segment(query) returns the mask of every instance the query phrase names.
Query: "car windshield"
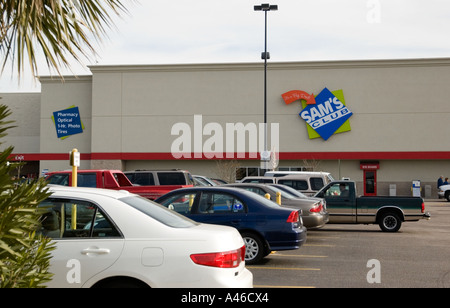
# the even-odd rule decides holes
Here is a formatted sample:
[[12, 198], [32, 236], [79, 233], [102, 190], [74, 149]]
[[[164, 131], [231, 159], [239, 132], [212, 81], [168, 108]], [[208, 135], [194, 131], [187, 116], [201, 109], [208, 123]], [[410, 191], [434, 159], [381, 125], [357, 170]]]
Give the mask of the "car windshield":
[[170, 227], [177, 228], [190, 228], [198, 225], [199, 224], [191, 220], [186, 217], [181, 215], [147, 199], [141, 197], [135, 196], [121, 198], [120, 200], [145, 214], [154, 219]]
[[280, 206], [275, 202], [264, 197], [260, 195], [246, 190], [242, 190], [240, 193], [248, 195], [246, 196], [255, 200], [254, 201], [258, 202], [258, 203], [271, 208], [280, 208]]
[[308, 198], [308, 197], [299, 191], [289, 186], [284, 185], [280, 184], [270, 185], [272, 186], [282, 190], [287, 192], [298, 198]]
[[283, 197], [287, 199], [296, 199], [297, 197], [287, 192], [275, 187], [271, 186], [267, 186], [268, 189], [276, 193], [280, 192], [282, 196]]

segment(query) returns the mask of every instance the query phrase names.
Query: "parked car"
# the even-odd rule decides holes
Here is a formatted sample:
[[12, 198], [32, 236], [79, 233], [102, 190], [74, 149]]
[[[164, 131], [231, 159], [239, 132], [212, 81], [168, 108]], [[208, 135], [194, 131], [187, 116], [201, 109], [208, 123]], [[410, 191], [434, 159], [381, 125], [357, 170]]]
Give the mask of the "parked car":
[[265, 173], [265, 177], [275, 177], [275, 183], [284, 185], [289, 186], [303, 193], [308, 196], [313, 196], [323, 187], [334, 180], [330, 173], [324, 172], [316, 172], [294, 171], [269, 171]]
[[217, 186], [218, 184], [210, 178], [205, 176], [197, 175], [193, 175], [194, 180], [198, 180], [203, 185], [195, 185], [198, 186]]
[[288, 186], [293, 188], [301, 192], [307, 196], [312, 196], [316, 194], [320, 189], [332, 181], [334, 181], [330, 173], [322, 172], [278, 171], [269, 171], [265, 173], [265, 176], [249, 176], [244, 178], [239, 182], [244, 183], [253, 183], [276, 184], [280, 184]]
[[[159, 181], [157, 186], [154, 184], [146, 186], [132, 184], [126, 175], [121, 170], [109, 170], [96, 169], [92, 170], [77, 170], [77, 187], [83, 187], [102, 188], [116, 190], [125, 190], [139, 195], [152, 200], [168, 192], [179, 188], [192, 186], [193, 185], [177, 184], [168, 185], [167, 182]], [[48, 172], [46, 178], [49, 184], [68, 186], [72, 186], [72, 170], [65, 170], [67, 171]], [[173, 183], [185, 183], [183, 179], [178, 182]], [[170, 176], [165, 173], [166, 178]], [[184, 177], [184, 173], [180, 175]]]
[[244, 257], [245, 249], [242, 237], [234, 228], [196, 223], [149, 200], [128, 192], [89, 188], [75, 188], [50, 185], [51, 196], [39, 205], [46, 208], [47, 212], [42, 218], [41, 234], [51, 238], [56, 244], [56, 249], [52, 253], [50, 270], [54, 276], [48, 287], [142, 287], [213, 288], [220, 287], [231, 288], [252, 287], [254, 277], [245, 267]]
[[215, 186], [217, 187], [200, 187], [180, 189], [169, 193], [159, 198], [155, 201], [170, 209], [182, 214], [198, 222], [217, 224], [235, 227], [241, 234], [246, 245], [245, 260], [247, 264], [253, 264], [258, 262], [272, 251], [279, 250], [292, 250], [300, 248], [306, 240], [306, 229], [303, 224], [299, 210], [282, 208], [273, 202], [253, 193], [240, 189]]
[[321, 228], [329, 221], [329, 215], [323, 202], [323, 199], [317, 198], [300, 198], [280, 189], [270, 185], [255, 183], [235, 183], [233, 184], [224, 185], [224, 186], [244, 189], [255, 193], [262, 196], [269, 194], [272, 201], [276, 201], [277, 193], [281, 193], [281, 206], [293, 208], [302, 210], [302, 216], [305, 228]]

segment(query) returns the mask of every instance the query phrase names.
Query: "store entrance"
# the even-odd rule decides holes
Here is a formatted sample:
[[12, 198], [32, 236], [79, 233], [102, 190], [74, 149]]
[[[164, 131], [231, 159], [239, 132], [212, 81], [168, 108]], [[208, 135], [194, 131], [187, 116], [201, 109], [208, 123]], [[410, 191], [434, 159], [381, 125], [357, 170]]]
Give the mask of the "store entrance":
[[376, 196], [377, 194], [377, 171], [375, 170], [365, 170], [364, 173], [364, 195], [367, 196]]

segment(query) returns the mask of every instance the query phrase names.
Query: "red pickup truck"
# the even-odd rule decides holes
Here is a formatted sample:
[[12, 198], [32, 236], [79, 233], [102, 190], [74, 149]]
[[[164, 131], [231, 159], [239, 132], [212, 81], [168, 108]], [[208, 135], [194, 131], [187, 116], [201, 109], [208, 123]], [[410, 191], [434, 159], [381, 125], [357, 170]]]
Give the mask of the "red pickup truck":
[[[191, 187], [194, 185], [169, 185], [145, 186], [133, 185], [124, 173], [119, 170], [78, 170], [78, 187], [85, 187], [102, 188], [116, 190], [125, 190], [135, 194], [139, 195], [148, 199], [153, 200], [175, 189], [187, 187]], [[64, 171], [52, 172], [48, 173], [46, 178], [49, 184], [68, 186], [72, 186], [72, 171], [70, 170]]]

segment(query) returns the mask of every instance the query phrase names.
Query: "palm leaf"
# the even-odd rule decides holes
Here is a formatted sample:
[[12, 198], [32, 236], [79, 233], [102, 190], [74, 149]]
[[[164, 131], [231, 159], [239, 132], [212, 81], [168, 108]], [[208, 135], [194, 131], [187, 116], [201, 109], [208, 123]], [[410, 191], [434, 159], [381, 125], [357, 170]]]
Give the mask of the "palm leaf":
[[[95, 50], [90, 42], [92, 38], [100, 42], [113, 25], [113, 18], [127, 12], [122, 0], [0, 0], [0, 54], [4, 55], [2, 71], [9, 60], [13, 66], [17, 66], [19, 74], [23, 72], [27, 59], [34, 75], [38, 72], [37, 58], [39, 53], [43, 54], [49, 67], [55, 69], [61, 76], [61, 66], [69, 67], [69, 56], [81, 63], [83, 58], [95, 55]], [[136, 0], [126, 0], [131, 3]]]

